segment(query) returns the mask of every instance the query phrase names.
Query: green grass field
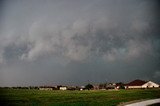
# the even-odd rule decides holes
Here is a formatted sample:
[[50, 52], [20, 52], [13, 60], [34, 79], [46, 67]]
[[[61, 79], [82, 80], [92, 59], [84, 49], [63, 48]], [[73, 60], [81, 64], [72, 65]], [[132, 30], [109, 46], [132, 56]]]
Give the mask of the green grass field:
[[89, 91], [47, 91], [33, 90], [7, 89], [2, 89], [0, 93], [0, 99], [1, 105], [18, 106], [115, 106], [119, 104], [119, 103], [131, 101], [135, 100], [146, 99], [160, 98], [160, 89], [155, 89], [135, 90], [127, 90], [109, 91], [105, 90]]

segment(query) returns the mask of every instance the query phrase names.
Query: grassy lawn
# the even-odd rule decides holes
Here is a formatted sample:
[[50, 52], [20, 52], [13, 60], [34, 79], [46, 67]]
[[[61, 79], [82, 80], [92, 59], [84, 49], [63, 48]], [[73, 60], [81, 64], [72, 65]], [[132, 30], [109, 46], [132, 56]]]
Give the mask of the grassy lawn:
[[89, 106], [87, 105], [94, 106], [113, 106], [117, 105], [122, 102], [126, 102], [136, 100], [143, 99], [147, 99], [160, 98], [160, 89], [155, 89], [135, 90], [129, 90], [109, 91], [105, 90], [97, 91], [99, 90], [95, 91], [48, 91], [32, 90], [8, 89], [4, 89], [0, 91], [0, 101], [2, 106], [4, 105], [15, 106]]

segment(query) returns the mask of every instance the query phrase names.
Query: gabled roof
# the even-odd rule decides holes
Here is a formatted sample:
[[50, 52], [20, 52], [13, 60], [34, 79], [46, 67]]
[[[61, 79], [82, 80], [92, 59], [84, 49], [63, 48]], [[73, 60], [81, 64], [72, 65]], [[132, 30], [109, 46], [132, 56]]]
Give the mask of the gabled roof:
[[135, 80], [125, 85], [128, 86], [141, 86], [145, 84], [147, 82], [142, 80], [136, 79], [138, 80]]

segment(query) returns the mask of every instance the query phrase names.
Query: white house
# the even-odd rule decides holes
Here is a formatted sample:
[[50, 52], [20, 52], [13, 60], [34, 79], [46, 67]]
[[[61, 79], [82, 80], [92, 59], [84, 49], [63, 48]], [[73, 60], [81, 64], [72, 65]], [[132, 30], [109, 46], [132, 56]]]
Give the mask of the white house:
[[58, 88], [61, 90], [67, 90], [67, 87], [65, 86]]
[[127, 89], [130, 88], [128, 89], [142, 88], [158, 88], [160, 85], [155, 83], [151, 81], [146, 81], [138, 80], [139, 79], [135, 80], [127, 84], [125, 84], [125, 88]]
[[159, 85], [151, 81], [149, 81], [142, 85], [142, 88], [154, 88], [155, 86], [155, 88], [159, 87]]

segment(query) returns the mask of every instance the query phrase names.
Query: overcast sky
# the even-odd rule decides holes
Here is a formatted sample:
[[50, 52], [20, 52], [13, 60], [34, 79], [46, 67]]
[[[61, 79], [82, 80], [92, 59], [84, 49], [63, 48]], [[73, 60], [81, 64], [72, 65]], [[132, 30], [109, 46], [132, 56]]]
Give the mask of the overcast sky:
[[89, 82], [93, 84], [104, 82], [127, 82], [136, 79], [151, 80], [160, 83], [160, 16], [158, 13], [160, 3], [155, 0], [5, 0], [1, 0], [0, 5], [0, 86], [18, 86], [41, 85], [55, 85], [59, 84], [68, 85], [83, 85]]

